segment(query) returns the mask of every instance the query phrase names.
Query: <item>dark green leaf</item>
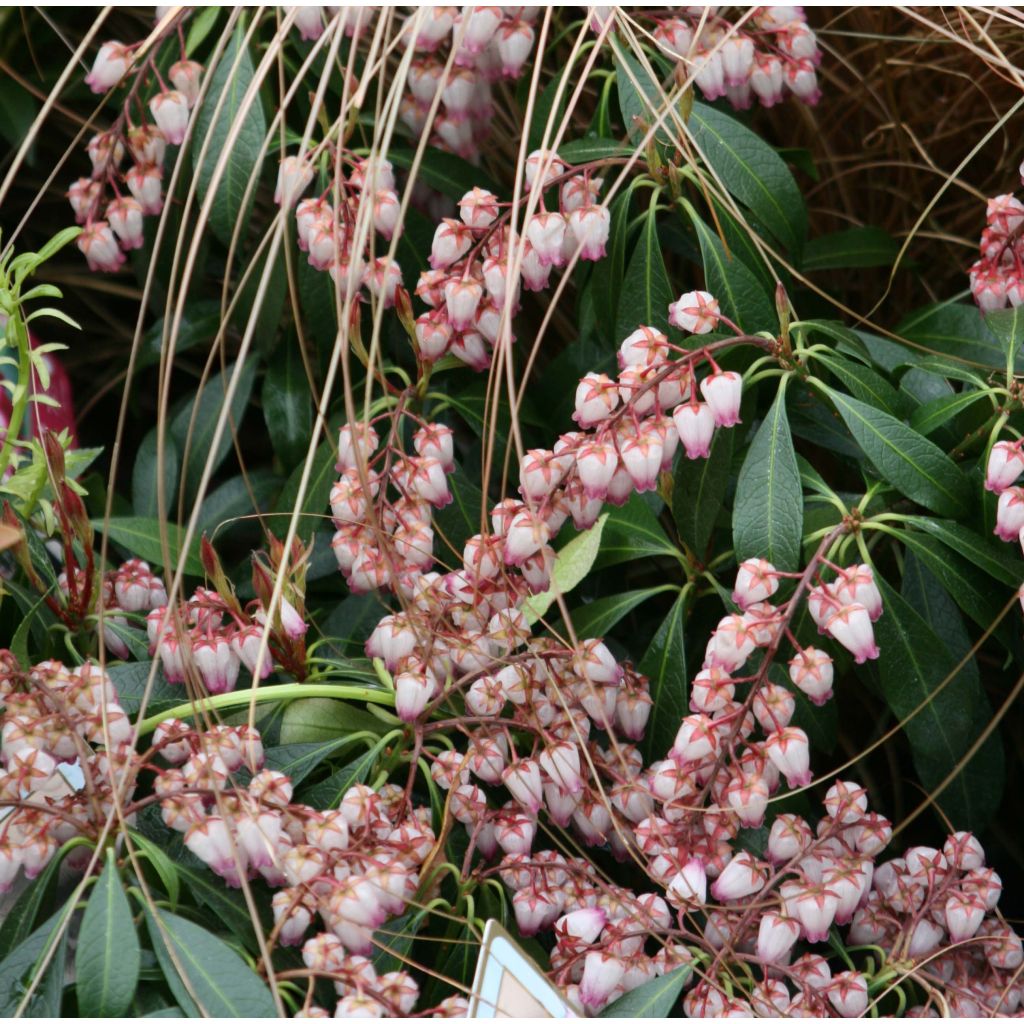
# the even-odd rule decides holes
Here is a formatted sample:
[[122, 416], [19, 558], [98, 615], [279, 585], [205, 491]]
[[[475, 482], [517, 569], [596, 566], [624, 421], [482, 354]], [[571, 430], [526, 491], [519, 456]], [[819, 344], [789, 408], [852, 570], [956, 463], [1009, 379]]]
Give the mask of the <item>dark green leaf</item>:
[[[65, 906], [36, 929], [0, 961], [0, 1016], [11, 1019], [15, 1016], [29, 987], [37, 976], [39, 963], [50, 946], [57, 928], [61, 927], [68, 915], [69, 907]], [[50, 960], [45, 977], [37, 986], [35, 993], [26, 1006], [23, 1015], [30, 1017], [60, 1017], [60, 998], [64, 982], [67, 931], [65, 927], [54, 956]]]
[[680, 722], [689, 712], [688, 680], [685, 645], [685, 627], [686, 595], [680, 592], [666, 618], [661, 624], [638, 665], [638, 671], [649, 679], [650, 693], [653, 703], [643, 742], [644, 750], [650, 760], [661, 758], [672, 745]]
[[[219, 162], [225, 159], [226, 165], [218, 180], [210, 215], [210, 227], [218, 239], [226, 245], [230, 243], [236, 224], [241, 223], [241, 238], [247, 234], [245, 223], [255, 190], [250, 187], [250, 179], [259, 173], [260, 154], [266, 132], [266, 125], [258, 90], [245, 97], [255, 77], [254, 66], [244, 40], [244, 30], [239, 26], [212, 73], [209, 91], [196, 113], [193, 159], [198, 195], [203, 202], [214, 185], [214, 174]], [[201, 165], [197, 166], [202, 148], [207, 139], [208, 145]], [[244, 202], [249, 189], [249, 203]]]
[[[159, 467], [158, 458], [158, 428], [154, 427], [142, 440], [133, 469], [132, 484], [132, 496], [133, 510], [136, 516], [157, 520], [159, 515], [158, 500]], [[180, 466], [180, 456], [175, 441], [169, 432], [164, 433], [163, 474], [165, 514], [175, 507]]]
[[[453, 154], [428, 146], [424, 151], [416, 179], [452, 199], [458, 200], [476, 185], [500, 196], [504, 191], [482, 169]], [[388, 149], [388, 159], [397, 167], [410, 170], [415, 154], [413, 150], [397, 149]]]
[[[623, 340], [615, 335], [622, 284], [625, 273], [625, 262], [628, 237], [630, 233], [630, 208], [633, 195], [638, 187], [635, 180], [612, 201], [610, 208], [610, 227], [606, 258], [594, 264], [589, 278], [588, 289], [593, 302], [597, 325], [597, 331], [606, 344], [616, 346]], [[569, 346], [560, 358], [573, 358], [573, 353], [577, 346]]]
[[990, 312], [985, 315], [985, 324], [997, 338], [1002, 346], [1005, 353], [1008, 365], [1015, 367], [1024, 337], [1024, 309], [1020, 306], [1015, 306], [1008, 309]]
[[[923, 354], [942, 355], [959, 365], [972, 364], [991, 369], [1006, 370], [1006, 356], [1002, 345], [989, 328], [978, 309], [973, 305], [951, 302], [928, 305], [905, 318], [897, 327], [895, 333], [913, 343], [919, 359]], [[1024, 367], [1018, 353], [1016, 366], [1018, 373]], [[911, 357], [908, 362], [917, 361]]]
[[169, 986], [179, 1004], [190, 1016], [237, 1017], [271, 1017], [278, 1016], [273, 999], [266, 985], [245, 963], [235, 951], [210, 932], [186, 919], [155, 907], [146, 911], [147, 925], [151, 941]]
[[[175, 339], [174, 356], [201, 344], [212, 342], [217, 334], [221, 321], [221, 308], [219, 302], [212, 300], [201, 300], [185, 306]], [[159, 361], [164, 340], [165, 320], [161, 316], [145, 333], [140, 346], [136, 368], [140, 369]]]
[[[216, 921], [228, 929], [239, 941], [244, 948], [254, 954], [259, 952], [259, 944], [248, 908], [241, 893], [227, 888], [219, 878], [208, 871], [205, 864], [196, 869], [179, 863], [178, 870], [182, 881], [191, 896], [199, 905], [208, 909]], [[184, 856], [192, 857], [186, 850]], [[262, 934], [268, 934], [265, 926]]]
[[121, 884], [113, 854], [110, 849], [105, 867], [90, 895], [83, 917], [76, 950], [76, 990], [79, 1012], [84, 1016], [105, 1017], [121, 1017], [130, 1005], [138, 982], [141, 954], [130, 906]]
[[[182, 554], [185, 531], [175, 523], [138, 516], [128, 516], [94, 521], [92, 525], [98, 534], [103, 532], [129, 555], [141, 558], [155, 565], [174, 571]], [[194, 538], [185, 556], [184, 569], [188, 575], [201, 577], [205, 574], [199, 556], [199, 538]], [[165, 559], [162, 537], [166, 533], [168, 558]]]
[[551, 79], [535, 99], [528, 133], [528, 147], [531, 152], [542, 147], [546, 133], [548, 147], [552, 144], [558, 130], [558, 125], [564, 116], [567, 102], [573, 91], [573, 78], [562, 84], [572, 69], [571, 64], [557, 72]]
[[651, 508], [641, 495], [634, 494], [623, 506], [609, 509], [601, 539], [601, 546], [593, 568], [598, 569], [648, 556], [663, 555], [678, 558], [679, 553], [668, 537]]
[[[135, 715], [139, 711], [153, 662], [149, 661], [107, 665], [106, 671], [113, 684], [122, 708], [130, 715]], [[154, 714], [186, 702], [188, 697], [183, 687], [170, 684], [166, 681], [162, 668], [158, 665], [147, 705], [147, 713]]]
[[264, 417], [274, 450], [284, 465], [290, 467], [300, 462], [305, 456], [313, 425], [313, 403], [298, 341], [293, 337], [286, 337], [282, 348], [278, 349], [268, 365], [262, 393]]
[[694, 102], [688, 124], [692, 135], [707, 162], [731, 193], [751, 210], [759, 220], [793, 254], [800, 252], [807, 231], [807, 212], [799, 189], [789, 169], [776, 152], [755, 133], [724, 112], [700, 102]]
[[[329, 500], [331, 488], [337, 477], [336, 465], [337, 449], [333, 441], [324, 441], [315, 453], [305, 493], [305, 498], [300, 508], [296, 535], [306, 544], [324, 523], [329, 513]], [[279, 538], [284, 538], [289, 528], [291, 514], [296, 512], [299, 490], [305, 466], [304, 460], [294, 468], [285, 483], [275, 507], [275, 514], [269, 521], [273, 531]]]
[[[132, 841], [138, 846], [140, 855], [144, 856], [158, 876], [171, 903], [176, 906], [180, 893], [179, 865], [173, 861], [160, 845], [138, 831], [131, 831]], [[176, 837], [179, 842], [181, 837]]]
[[658, 237], [655, 204], [657, 193], [653, 193], [649, 210], [636, 245], [630, 257], [622, 285], [615, 331], [615, 338], [623, 339], [640, 326], [652, 326], [667, 334], [674, 334], [668, 323], [668, 308], [674, 297], [668, 277]]
[[933, 432], [979, 400], [989, 397], [985, 391], [968, 390], [950, 395], [944, 395], [926, 402], [918, 407], [911, 415], [909, 422], [910, 427], [925, 437]]
[[663, 1019], [676, 1016], [673, 1011], [683, 989], [692, 976], [692, 968], [688, 963], [662, 976], [645, 983], [622, 996], [601, 1011], [599, 1017], [627, 1017], [637, 1019]]
[[282, 479], [266, 468], [247, 471], [245, 476], [240, 475], [225, 482], [210, 492], [204, 500], [199, 511], [197, 531], [209, 533], [213, 538], [219, 531], [227, 528], [233, 520], [252, 515], [258, 510], [265, 511], [272, 499], [282, 492]]
[[672, 500], [673, 517], [681, 540], [690, 546], [699, 558], [705, 552], [728, 489], [735, 431], [730, 429], [716, 431], [708, 458], [690, 460], [682, 451], [675, 466]]
[[777, 317], [773, 301], [760, 282], [741, 260], [727, 253], [720, 239], [707, 226], [688, 202], [681, 200], [695, 227], [702, 252], [706, 288], [718, 299], [724, 313], [737, 323], [746, 333], [754, 333], [762, 330], [777, 331]]
[[[224, 371], [209, 378], [195, 400], [184, 405], [173, 418], [169, 429], [184, 458], [183, 481], [187, 500], [194, 498], [204, 471], [209, 461], [211, 474], [217, 469], [232, 446], [232, 438], [240, 430], [255, 377], [254, 362], [251, 358], [239, 374], [236, 386], [227, 410], [225, 406], [229, 384], [236, 368], [234, 364], [227, 366]], [[216, 448], [213, 444], [218, 422], [223, 414], [227, 417]]]
[[956, 522], [921, 516], [907, 516], [907, 522], [945, 544], [951, 551], [966, 558], [994, 578], [1011, 587], [1018, 587], [1022, 577], [1020, 560], [1006, 544], [979, 535], [969, 528]]
[[759, 557], [768, 559], [776, 568], [785, 571], [794, 571], [800, 562], [803, 521], [803, 506], [800, 476], [785, 408], [785, 387], [780, 387], [774, 402], [751, 444], [738, 477], [733, 515], [734, 544], [737, 560]]
[[669, 589], [675, 589], [673, 585], [667, 584], [660, 586], [623, 592], [599, 598], [572, 611], [571, 616], [575, 631], [581, 637], [601, 637], [631, 611], [650, 598]]
[[855, 439], [882, 478], [913, 500], [942, 515], [959, 515], [969, 501], [969, 485], [962, 472], [941, 449], [888, 413], [827, 387], [827, 393]]
[[51, 858], [43, 872], [24, 889], [9, 910], [6, 910], [0, 927], [0, 960], [30, 935], [40, 913], [48, 901], [51, 884], [57, 876], [65, 853], [64, 847], [55, 856]]
[[557, 153], [561, 159], [571, 165], [579, 165], [594, 161], [616, 157], [627, 157], [631, 155], [632, 149], [615, 140], [597, 137], [589, 137], [573, 140], [560, 146]]
[[371, 958], [378, 975], [405, 969], [406, 962], [418, 932], [424, 921], [428, 919], [430, 912], [426, 907], [390, 920], [373, 934], [376, 947]]
[[460, 558], [466, 542], [470, 537], [480, 532], [483, 495], [479, 488], [466, 478], [464, 472], [457, 472], [448, 476], [448, 481], [453, 499], [452, 503], [435, 513], [434, 520], [439, 536], [443, 538]]
[[803, 253], [802, 270], [806, 272], [828, 269], [845, 269], [853, 267], [890, 267], [899, 252], [899, 243], [881, 228], [869, 226], [851, 228], [815, 238], [807, 242]]
[[365, 783], [385, 747], [391, 740], [390, 736], [384, 736], [368, 751], [334, 773], [328, 778], [307, 789], [304, 794], [304, 800], [311, 806], [318, 809], [324, 809], [337, 806], [347, 790], [358, 783]]
[[[881, 581], [885, 612], [875, 625], [880, 652], [879, 665], [884, 697], [895, 715], [902, 720], [924, 705], [905, 726], [918, 774], [925, 789], [934, 789], [956, 767], [984, 724], [985, 714], [980, 721], [976, 709], [986, 703], [980, 684], [962, 669], [947, 683], [957, 664], [940, 638], [902, 597]], [[977, 828], [981, 823], [976, 809], [988, 803], [985, 797], [978, 799], [981, 790], [1000, 785], [1002, 777], [1002, 757], [986, 744], [967, 765], [971, 771], [962, 770], [938, 798], [939, 804], [952, 820], [954, 828]]]
[[[648, 127], [656, 121], [664, 108], [663, 91], [638, 60], [614, 37], [610, 37], [615, 54], [614, 61], [620, 110], [628, 135], [633, 142], [639, 141], [645, 136]], [[654, 137], [660, 142], [671, 144], [676, 131], [672, 115], [666, 115]]]
[[875, 371], [867, 367], [827, 354], [819, 352], [814, 354], [814, 358], [828, 368], [842, 384], [858, 399], [884, 411], [896, 418], [901, 418], [905, 401], [891, 384]]
[[[345, 735], [326, 742], [291, 743], [271, 748], [266, 753], [266, 767], [282, 772], [291, 778], [293, 785], [297, 785], [303, 780], [324, 760], [352, 742], [351, 736]], [[379, 720], [374, 720], [380, 726]]]

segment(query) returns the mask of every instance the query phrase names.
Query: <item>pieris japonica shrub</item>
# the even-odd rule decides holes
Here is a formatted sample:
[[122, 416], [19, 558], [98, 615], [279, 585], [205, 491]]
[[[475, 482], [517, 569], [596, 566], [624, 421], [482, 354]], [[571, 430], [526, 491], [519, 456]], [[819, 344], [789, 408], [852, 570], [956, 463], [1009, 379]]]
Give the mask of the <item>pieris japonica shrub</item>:
[[[1024, 523], [1019, 236], [1024, 207], [1008, 195], [977, 206], [982, 251], [960, 294], [918, 309], [851, 310], [820, 272], [873, 266], [856, 233], [820, 233], [809, 200], [816, 154], [789, 147], [786, 121], [761, 112], [789, 97], [806, 117], [828, 117], [828, 50], [802, 8], [167, 8], [106, 12], [64, 34], [80, 50], [28, 131], [3, 185], [0, 572], [0, 1005], [9, 1015], [466, 1016], [484, 923], [497, 918], [581, 1016], [1009, 1016], [1021, 1008], [1024, 949], [1013, 924], [1021, 882], [1012, 822], [1020, 672]], [[75, 111], [75, 138], [52, 174], [65, 183], [51, 242], [7, 193], [49, 124]], [[99, 426], [89, 414], [107, 388], [77, 351], [92, 344], [98, 309], [75, 298], [90, 283], [132, 315], [116, 376], [122, 405]], [[933, 298], [925, 267], [905, 261], [887, 271], [911, 276]]]

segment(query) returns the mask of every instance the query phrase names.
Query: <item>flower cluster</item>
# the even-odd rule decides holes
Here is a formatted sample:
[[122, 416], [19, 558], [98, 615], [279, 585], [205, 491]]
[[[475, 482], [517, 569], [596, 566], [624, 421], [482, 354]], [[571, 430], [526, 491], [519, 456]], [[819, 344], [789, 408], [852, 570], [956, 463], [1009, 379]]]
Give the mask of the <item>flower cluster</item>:
[[[969, 268], [970, 287], [976, 303], [983, 312], [987, 312], [1020, 305], [1024, 300], [1024, 242], [1021, 237], [1024, 223], [1024, 204], [1012, 195], [1006, 194], [993, 197], [988, 202], [986, 212], [986, 226], [981, 235], [979, 259]], [[1024, 164], [1020, 174], [1024, 182]]]
[[[274, 587], [272, 574], [258, 555], [253, 555], [253, 580], [258, 597], [242, 607], [217, 566], [213, 574], [218, 589], [196, 588], [191, 597], [170, 608], [163, 604], [153, 606], [145, 617], [150, 654], [159, 658], [168, 683], [183, 683], [188, 678], [201, 681], [206, 692], [215, 695], [235, 690], [242, 667], [257, 681], [271, 674], [275, 661], [302, 679], [304, 673], [306, 624], [302, 591], [303, 554], [294, 563], [299, 577], [284, 588], [273, 620], [269, 620], [265, 609], [270, 606]], [[216, 560], [204, 539], [204, 556], [208, 564]]]
[[[133, 66], [136, 47], [111, 40], [100, 47], [86, 82], [94, 93], [107, 94], [131, 73], [132, 84], [113, 126], [91, 138], [86, 149], [92, 166], [91, 174], [75, 181], [66, 193], [78, 223], [84, 226], [77, 244], [92, 271], [118, 271], [125, 261], [125, 252], [142, 247], [144, 240], [143, 216], [159, 214], [163, 207], [163, 168], [167, 146], [179, 146], [184, 140], [191, 111], [198, 98], [203, 67], [183, 55], [167, 72], [170, 88], [161, 75], [154, 60], [155, 47], [140, 66]], [[147, 102], [141, 98], [150, 80], [158, 87]], [[131, 165], [123, 167], [127, 154]]]
[[336, 529], [332, 543], [336, 559], [350, 589], [357, 594], [387, 587], [407, 598], [413, 597], [423, 573], [433, 565], [434, 535], [432, 509], [445, 507], [452, 500], [446, 477], [454, 470], [454, 441], [452, 429], [442, 424], [420, 422], [413, 436], [414, 454], [407, 454], [400, 446], [399, 420], [386, 445], [378, 452], [379, 437], [372, 423], [343, 426], [339, 435], [339, 458], [336, 469], [342, 474], [330, 494], [331, 511]]
[[[517, 79], [534, 46], [537, 7], [467, 5], [462, 8], [441, 6], [423, 8], [408, 17], [404, 27], [418, 55], [409, 69], [407, 94], [403, 99], [399, 117], [416, 139], [430, 126], [432, 144], [477, 163], [489, 134], [493, 114], [491, 86], [502, 79]], [[439, 109], [431, 122], [429, 114], [439, 94]], [[445, 70], [453, 48], [454, 66]]]
[[[27, 878], [35, 878], [65, 842], [80, 834], [95, 836], [113, 809], [113, 786], [119, 786], [134, 762], [134, 731], [108, 676], [92, 661], [71, 670], [57, 661], [46, 661], [25, 672], [10, 651], [0, 651], [0, 694], [3, 704], [3, 723], [0, 740], [0, 892], [8, 891], [22, 868]], [[129, 798], [133, 789], [129, 784], [123, 796]]]
[[810, 105], [816, 104], [821, 96], [816, 71], [821, 55], [814, 31], [807, 25], [804, 8], [789, 6], [754, 7], [749, 18], [739, 20], [739, 13], [728, 15], [718, 8], [691, 7], [673, 9], [671, 16], [658, 17], [653, 36], [664, 53], [679, 62], [677, 74], [685, 78], [692, 75], [704, 98], [710, 101], [724, 97], [737, 109], [748, 110], [755, 100], [770, 108], [790, 94]]
[[[308, 254], [308, 263], [316, 269], [329, 271], [342, 299], [356, 299], [362, 288], [381, 299], [385, 308], [395, 305], [402, 282], [402, 271], [397, 261], [386, 256], [374, 257], [370, 226], [386, 240], [390, 240], [398, 226], [400, 204], [391, 163], [383, 159], [371, 161], [346, 155], [345, 161], [330, 163], [336, 178], [318, 198], [298, 200], [314, 179], [314, 170], [309, 161], [287, 156], [280, 166], [274, 201], [286, 207], [295, 206], [298, 247]], [[368, 225], [364, 226], [359, 218], [365, 208]], [[330, 201], [329, 196], [339, 197], [336, 205]]]
[[[322, 811], [293, 800], [293, 784], [287, 775], [263, 767], [263, 747], [259, 733], [248, 727], [215, 727], [201, 733], [172, 717], [156, 727], [151, 750], [172, 767], [160, 770], [155, 785], [164, 824], [184, 835], [185, 846], [230, 886], [240, 886], [242, 877], [261, 878], [276, 891], [271, 901], [274, 923], [269, 945], [300, 946], [304, 965], [314, 975], [332, 979], [339, 998], [336, 1016], [402, 1016], [411, 1013], [420, 994], [416, 981], [405, 970], [378, 974], [369, 958], [374, 951], [373, 933], [390, 919], [400, 915], [419, 890], [419, 870], [436, 842], [428, 807], [414, 807], [401, 787], [389, 783], [377, 790], [359, 783], [344, 791], [337, 809]], [[328, 1016], [325, 1010], [308, 1004], [301, 1016]], [[244, 769], [252, 776], [242, 787], [233, 776]]]
[[[477, 186], [459, 200], [459, 218], [445, 218], [436, 229], [431, 248], [430, 270], [422, 272], [415, 294], [431, 309], [416, 319], [415, 329], [419, 358], [430, 364], [448, 353], [480, 371], [490, 366], [491, 352], [503, 329], [514, 342], [509, 318], [517, 311], [521, 285], [532, 292], [547, 289], [552, 269], [564, 267], [573, 259], [596, 260], [603, 258], [610, 225], [608, 209], [597, 201], [602, 181], [588, 170], [573, 174], [555, 152], [536, 150], [528, 156], [525, 166], [526, 188], [541, 191], [540, 208], [525, 222], [519, 239], [513, 239], [507, 212], [494, 194]], [[545, 210], [545, 196], [557, 209]]]
[[[164, 580], [152, 572], [150, 566], [141, 559], [133, 558], [104, 575], [100, 591], [103, 608], [103, 640], [106, 647], [116, 658], [125, 659], [129, 657], [130, 648], [119, 628], [129, 626], [127, 615], [140, 616], [155, 609], [161, 609], [168, 603]], [[65, 571], [58, 577], [58, 585], [70, 604], [74, 599], [71, 590], [72, 586], [82, 587], [82, 572], [69, 574]]]

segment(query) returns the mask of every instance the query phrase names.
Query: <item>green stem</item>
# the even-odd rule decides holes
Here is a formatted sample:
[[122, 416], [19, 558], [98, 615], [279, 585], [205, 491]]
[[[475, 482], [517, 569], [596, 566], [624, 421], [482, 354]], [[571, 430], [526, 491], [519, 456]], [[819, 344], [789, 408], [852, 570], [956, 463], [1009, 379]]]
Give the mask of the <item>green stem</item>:
[[255, 691], [250, 689], [221, 694], [177, 706], [143, 720], [138, 729], [138, 735], [143, 736], [149, 733], [160, 723], [168, 719], [191, 717], [203, 711], [225, 709], [272, 701], [287, 701], [301, 698], [322, 697], [360, 701], [375, 704], [394, 706], [394, 693], [371, 687], [319, 684], [294, 683], [262, 688]]
[[13, 340], [18, 350], [18, 380], [11, 394], [12, 411], [0, 452], [0, 479], [3, 479], [13, 454], [12, 448], [20, 433], [23, 419], [28, 406], [31, 378], [30, 342], [27, 327], [22, 318], [20, 310], [16, 310], [9, 318], [6, 329], [6, 340]]

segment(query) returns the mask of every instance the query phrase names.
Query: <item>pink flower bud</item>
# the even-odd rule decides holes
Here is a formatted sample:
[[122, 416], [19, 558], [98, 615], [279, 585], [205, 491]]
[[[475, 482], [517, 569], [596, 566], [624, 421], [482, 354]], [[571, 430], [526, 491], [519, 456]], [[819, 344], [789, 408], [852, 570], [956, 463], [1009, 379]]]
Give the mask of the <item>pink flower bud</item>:
[[748, 559], [738, 566], [736, 581], [731, 599], [744, 611], [749, 605], [765, 601], [772, 597], [778, 589], [779, 580], [775, 567], [763, 559]]
[[879, 650], [875, 643], [871, 619], [866, 608], [861, 603], [852, 603], [843, 606], [829, 618], [826, 627], [827, 632], [853, 654], [857, 664], [861, 664], [868, 660], [876, 659], [879, 655]]
[[704, 95], [705, 99], [710, 102], [725, 95], [724, 78], [724, 71], [720, 51], [716, 49], [709, 51], [702, 48], [694, 57], [694, 80]]
[[586, 206], [568, 213], [568, 227], [574, 240], [580, 251], [580, 259], [594, 261], [604, 258], [610, 229], [610, 214], [606, 207], [594, 204]]
[[102, 94], [120, 82], [126, 73], [131, 61], [131, 53], [130, 48], [116, 41], [111, 41], [103, 44], [98, 51], [91, 70], [84, 80], [94, 94]]
[[157, 94], [149, 101], [149, 108], [158, 127], [170, 145], [180, 145], [184, 139], [188, 125], [189, 111], [189, 104], [185, 95], [177, 90], [167, 90]]
[[625, 966], [621, 959], [603, 950], [588, 952], [584, 962], [583, 974], [579, 984], [579, 997], [585, 1011], [589, 1014], [594, 1014], [610, 1002], [625, 974]]
[[814, 105], [820, 100], [821, 96], [813, 63], [809, 60], [805, 59], [790, 63], [785, 69], [785, 83], [794, 95], [809, 105]]
[[576, 794], [582, 791], [583, 785], [581, 774], [579, 751], [575, 744], [567, 742], [558, 742], [545, 747], [539, 754], [540, 765], [547, 776], [570, 794]]
[[236, 684], [240, 665], [238, 657], [227, 640], [217, 634], [196, 639], [192, 647], [192, 656], [208, 692], [213, 695], [232, 691]]
[[391, 189], [380, 189], [374, 194], [373, 215], [374, 229], [384, 238], [390, 240], [393, 236], [396, 229], [401, 211], [400, 201], [396, 193]]
[[298, 29], [301, 39], [305, 41], [314, 41], [320, 38], [324, 30], [324, 7], [317, 5], [286, 7], [285, 10], [288, 15], [294, 13], [294, 27]]
[[685, 865], [672, 877], [667, 887], [667, 894], [669, 901], [682, 906], [703, 906], [707, 899], [707, 876], [703, 862], [699, 859], [694, 857], [687, 861]]
[[814, 838], [810, 827], [804, 819], [795, 814], [783, 814], [778, 816], [772, 824], [767, 843], [767, 856], [773, 864], [782, 864], [800, 855], [810, 844]]
[[116, 272], [123, 265], [125, 258], [108, 224], [104, 221], [95, 221], [84, 228], [77, 241], [77, 246], [86, 258], [90, 271]]
[[490, 226], [498, 216], [499, 210], [497, 197], [492, 193], [479, 187], [475, 187], [470, 191], [466, 193], [459, 202], [460, 217], [467, 226], [475, 230], [482, 230]]
[[534, 215], [526, 227], [526, 235], [541, 266], [560, 265], [562, 261], [562, 249], [566, 228], [566, 221], [562, 214], [557, 212], [547, 212]]
[[835, 976], [826, 991], [830, 1002], [840, 1016], [845, 1018], [862, 1017], [866, 1012], [868, 1005], [868, 986], [865, 978], [859, 971], [845, 971]]
[[716, 426], [714, 413], [708, 404], [692, 402], [675, 407], [673, 414], [673, 421], [681, 442], [689, 459], [706, 458], [710, 455], [710, 448]]
[[172, 65], [169, 70], [168, 75], [175, 89], [185, 96], [189, 110], [194, 107], [198, 99], [203, 69], [202, 65], [194, 61], [188, 60], [181, 60]]
[[1008, 542], [1017, 539], [1024, 526], [1024, 488], [1018, 487], [1008, 487], [999, 494], [996, 512], [996, 522], [994, 531], [999, 538]]
[[694, 334], [705, 334], [717, 327], [719, 320], [719, 303], [710, 293], [702, 291], [692, 291], [683, 294], [669, 306], [669, 323], [678, 328]]
[[800, 925], [798, 921], [775, 912], [769, 911], [761, 917], [756, 944], [756, 954], [759, 960], [766, 965], [783, 963], [787, 961], [789, 953], [800, 936]]
[[765, 743], [764, 750], [773, 764], [786, 779], [790, 787], [801, 787], [809, 784], [811, 777], [809, 766], [809, 746], [806, 734], [800, 729], [793, 727], [786, 727], [769, 735]]
[[682, 720], [669, 754], [675, 761], [684, 763], [700, 761], [715, 752], [718, 746], [718, 734], [711, 719], [705, 714], [687, 716]]
[[554, 151], [536, 150], [528, 155], [525, 166], [525, 175], [526, 191], [531, 190], [540, 178], [541, 173], [543, 170], [543, 187], [545, 187], [564, 173], [566, 166]]
[[985, 488], [998, 494], [1014, 484], [1024, 470], [1024, 453], [1020, 442], [1001, 441], [993, 445], [988, 457], [986, 473]]
[[720, 50], [725, 81], [727, 85], [738, 86], [748, 82], [754, 62], [754, 43], [749, 37], [741, 35], [733, 35], [722, 42]]
[[549, 539], [550, 531], [546, 522], [528, 509], [524, 508], [510, 520], [504, 539], [503, 556], [506, 565], [522, 565], [524, 561], [544, 547]]
[[712, 412], [717, 426], [730, 427], [741, 422], [739, 417], [742, 389], [742, 377], [733, 371], [726, 371], [711, 374], [700, 382], [700, 390]]
[[483, 289], [480, 283], [470, 278], [450, 279], [446, 284], [444, 290], [446, 308], [451, 325], [457, 331], [464, 331], [472, 326], [478, 307], [483, 296]]
[[447, 217], [440, 223], [435, 231], [429, 260], [430, 266], [436, 270], [450, 267], [464, 256], [469, 250], [473, 241], [472, 231], [461, 222]]
[[954, 892], [946, 901], [944, 907], [944, 918], [951, 942], [956, 943], [972, 938], [977, 932], [985, 916], [986, 910], [984, 903], [974, 894]]
[[420, 356], [425, 362], [434, 363], [448, 351], [453, 335], [452, 329], [445, 310], [437, 309], [424, 314], [417, 318], [415, 325], [417, 344]]
[[741, 899], [759, 892], [764, 886], [767, 876], [763, 867], [749, 852], [741, 851], [731, 859], [711, 887], [711, 892], [715, 899], [724, 902]]
[[289, 209], [297, 204], [302, 194], [310, 185], [314, 176], [314, 169], [308, 161], [296, 156], [287, 156], [280, 163], [274, 197], [274, 203]]
[[229, 886], [238, 888], [241, 884], [240, 870], [245, 871], [245, 862], [240, 848], [233, 850], [228, 828], [222, 818], [211, 815], [202, 822], [190, 828], [185, 837], [185, 845], [193, 854], [209, 866], [214, 872], [222, 877]]
[[572, 418], [584, 429], [594, 426], [611, 416], [619, 402], [619, 387], [606, 374], [588, 373], [581, 380], [577, 388], [575, 400], [575, 411]]
[[155, 164], [137, 164], [130, 167], [125, 176], [125, 181], [134, 198], [138, 201], [144, 214], [151, 215], [156, 215], [160, 213], [163, 207], [162, 184], [162, 175], [160, 170]]
[[518, 77], [526, 60], [533, 48], [535, 35], [532, 26], [524, 21], [506, 21], [499, 28], [496, 35], [498, 51], [502, 66], [502, 72], [505, 77], [512, 78]]
[[834, 674], [833, 661], [827, 653], [813, 647], [809, 647], [800, 651], [789, 663], [789, 676], [793, 683], [817, 706], [822, 706], [831, 697]]
[[67, 193], [67, 197], [75, 215], [76, 223], [83, 224], [95, 217], [98, 211], [102, 195], [102, 186], [100, 182], [89, 178], [81, 178], [72, 184]]
[[108, 204], [105, 215], [107, 220], [123, 249], [128, 250], [140, 248], [144, 241], [142, 208], [138, 201], [130, 197], [120, 197]]
[[408, 671], [397, 674], [395, 678], [396, 713], [402, 721], [411, 722], [419, 718], [433, 694], [434, 686], [424, 673]]

